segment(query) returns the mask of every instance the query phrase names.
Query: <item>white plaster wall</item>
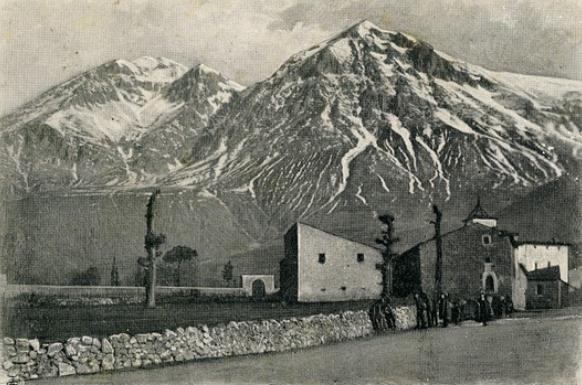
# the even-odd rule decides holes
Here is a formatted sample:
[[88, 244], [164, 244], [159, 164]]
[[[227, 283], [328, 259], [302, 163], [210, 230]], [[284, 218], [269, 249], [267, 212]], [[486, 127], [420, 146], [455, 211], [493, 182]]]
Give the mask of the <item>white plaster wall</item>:
[[[379, 298], [381, 291], [381, 272], [376, 267], [382, 260], [381, 253], [378, 249], [341, 238], [304, 224], [298, 224], [298, 302], [317, 302], [338, 301]], [[326, 259], [324, 265], [318, 262], [320, 252], [326, 254]], [[357, 253], [364, 253], [364, 262], [357, 262]]]
[[560, 277], [564, 282], [568, 283], [568, 246], [564, 245], [546, 245], [524, 244], [515, 248], [514, 253], [516, 264], [522, 263], [528, 272], [535, 269], [535, 264], [538, 263], [538, 269], [546, 268], [550, 262], [550, 266], [560, 266]]
[[512, 300], [514, 308], [518, 310], [525, 310], [526, 306], [525, 292], [527, 289], [527, 278], [525, 274], [522, 269], [517, 266], [515, 272], [515, 277], [513, 281], [513, 287]]
[[485, 226], [492, 227], [496, 227], [497, 225], [497, 220], [493, 219], [485, 219], [479, 218], [475, 218], [472, 220], [474, 224], [475, 223], [481, 224]]
[[274, 284], [274, 275], [242, 275], [242, 286], [245, 290], [249, 296], [252, 296], [252, 286], [254, 281], [258, 279], [258, 280], [262, 280], [265, 286], [265, 290], [266, 294], [273, 294], [276, 290]]

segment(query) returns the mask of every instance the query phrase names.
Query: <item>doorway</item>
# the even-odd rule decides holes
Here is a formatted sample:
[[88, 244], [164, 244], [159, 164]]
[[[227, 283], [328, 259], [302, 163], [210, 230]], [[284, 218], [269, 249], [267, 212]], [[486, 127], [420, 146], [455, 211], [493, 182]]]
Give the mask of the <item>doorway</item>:
[[255, 299], [261, 299], [265, 297], [266, 293], [265, 286], [264, 282], [260, 279], [257, 279], [253, 281], [252, 286], [252, 297]]

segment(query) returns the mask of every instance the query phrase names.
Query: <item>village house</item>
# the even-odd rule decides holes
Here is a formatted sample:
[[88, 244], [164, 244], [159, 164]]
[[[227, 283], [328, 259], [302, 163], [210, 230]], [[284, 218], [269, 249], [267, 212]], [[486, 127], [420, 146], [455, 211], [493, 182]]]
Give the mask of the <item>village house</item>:
[[561, 272], [559, 266], [552, 266], [527, 272], [527, 276], [528, 284], [525, 295], [526, 299], [526, 308], [531, 309], [558, 308], [568, 305], [568, 284], [561, 279]]
[[382, 262], [381, 251], [373, 247], [346, 239], [302, 223], [296, 223], [287, 232], [284, 237], [285, 249], [285, 256], [280, 265], [280, 290], [282, 297], [286, 300], [296, 302], [323, 302], [357, 300], [378, 298], [382, 290], [382, 280], [381, 273], [376, 266]]
[[[520, 242], [517, 234], [502, 230], [497, 227], [497, 219], [486, 212], [479, 202], [464, 221], [464, 226], [442, 235], [442, 290], [448, 293], [454, 298], [474, 298], [483, 290], [488, 294], [511, 299], [516, 309], [526, 309], [526, 293], [531, 293], [538, 284], [536, 270], [551, 268], [558, 273], [558, 280], [567, 284], [568, 276], [568, 245], [555, 242]], [[416, 245], [399, 256], [392, 262], [393, 286], [393, 294], [398, 297], [405, 297], [420, 289], [429, 294], [435, 293], [435, 279], [437, 248], [437, 241], [434, 237]], [[545, 303], [552, 307], [561, 307], [564, 301], [556, 301], [551, 291], [542, 289], [539, 295], [545, 297]]]

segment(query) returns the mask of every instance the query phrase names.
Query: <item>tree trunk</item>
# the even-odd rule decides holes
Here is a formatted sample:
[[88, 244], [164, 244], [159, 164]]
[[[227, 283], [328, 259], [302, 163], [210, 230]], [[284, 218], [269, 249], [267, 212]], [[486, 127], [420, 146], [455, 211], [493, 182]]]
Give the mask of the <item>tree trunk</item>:
[[180, 287], [181, 285], [180, 273], [181, 269], [181, 261], [178, 261], [176, 270], [175, 275], [175, 285], [176, 287]]
[[146, 297], [146, 308], [156, 308], [155, 291], [156, 273], [155, 254], [155, 250], [152, 248], [148, 250], [148, 259], [151, 263], [149, 267], [146, 272], [147, 276]]
[[154, 236], [154, 207], [157, 195], [159, 194], [159, 191], [155, 191], [151, 196], [148, 202], [146, 213], [146, 247], [148, 266], [146, 273], [148, 276], [146, 288], [146, 308], [155, 308], [156, 305], [155, 296], [156, 268], [155, 260], [156, 256], [156, 247], [147, 243], [149, 237]]
[[440, 298], [442, 291], [442, 248], [441, 227], [442, 213], [439, 209], [435, 204], [433, 207], [433, 211], [436, 217], [434, 223], [435, 228], [436, 248], [436, 255], [435, 278], [435, 284], [436, 298]]

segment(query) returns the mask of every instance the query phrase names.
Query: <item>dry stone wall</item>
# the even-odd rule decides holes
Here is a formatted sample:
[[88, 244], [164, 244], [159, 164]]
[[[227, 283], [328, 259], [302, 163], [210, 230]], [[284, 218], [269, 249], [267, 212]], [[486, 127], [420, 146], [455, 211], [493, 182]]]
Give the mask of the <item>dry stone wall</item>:
[[[317, 315], [306, 317], [281, 320], [271, 320], [236, 322], [210, 327], [206, 325], [168, 330], [162, 333], [148, 333], [132, 335], [121, 333], [100, 339], [87, 336], [71, 338], [64, 342], [41, 343], [37, 340], [3, 338], [3, 367], [11, 382], [30, 379], [93, 373], [130, 368], [139, 368], [163, 364], [229, 356], [281, 351], [304, 348], [332, 342], [349, 340], [370, 335], [374, 332], [367, 311], [348, 311], [339, 314]], [[395, 310], [398, 329], [408, 329], [416, 325], [414, 308], [400, 307]]]

